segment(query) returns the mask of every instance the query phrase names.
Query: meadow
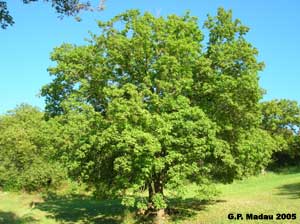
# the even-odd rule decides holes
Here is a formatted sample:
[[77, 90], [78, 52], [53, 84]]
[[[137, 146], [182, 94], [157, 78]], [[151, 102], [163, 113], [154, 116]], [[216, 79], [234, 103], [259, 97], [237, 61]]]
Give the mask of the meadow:
[[[170, 199], [172, 206], [177, 209], [165, 219], [165, 223], [202, 224], [221, 224], [232, 223], [236, 224], [243, 223], [297, 223], [300, 218], [300, 174], [299, 169], [287, 169], [280, 172], [270, 172], [226, 185], [222, 184], [217, 185], [217, 189], [222, 193], [213, 200], [209, 201], [199, 201], [194, 198], [194, 186], [190, 185], [190, 190], [185, 197], [181, 200]], [[7, 224], [15, 224], [38, 223], [47, 224], [70, 223], [99, 223], [103, 224], [136, 223], [146, 223], [150, 220], [142, 220], [138, 219], [134, 211], [127, 210], [121, 204], [121, 200], [96, 200], [90, 195], [79, 192], [75, 193], [71, 193], [71, 189], [66, 189], [58, 192], [45, 194], [39, 193], [30, 194], [24, 193], [0, 192], [0, 223]], [[274, 220], [246, 220], [246, 213], [274, 215]], [[276, 220], [276, 213], [296, 213], [297, 217], [296, 220]], [[243, 215], [244, 220], [229, 220], [227, 215], [231, 213], [235, 214], [239, 213]]]

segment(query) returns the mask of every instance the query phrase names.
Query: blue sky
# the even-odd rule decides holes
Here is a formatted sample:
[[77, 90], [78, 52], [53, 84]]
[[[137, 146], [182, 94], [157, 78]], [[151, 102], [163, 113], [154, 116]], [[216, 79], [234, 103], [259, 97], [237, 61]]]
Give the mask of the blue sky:
[[76, 22], [74, 18], [58, 19], [50, 5], [43, 2], [23, 5], [20, 0], [8, 0], [8, 7], [16, 22], [14, 26], [4, 30], [0, 30], [0, 114], [12, 109], [18, 104], [25, 102], [43, 108], [45, 99], [38, 97], [41, 86], [51, 81], [47, 69], [52, 63], [49, 58], [50, 53], [54, 47], [64, 43], [85, 44], [84, 38], [89, 37], [88, 30], [97, 33], [97, 20], [106, 20], [127, 9], [136, 8], [142, 11], [149, 11], [155, 14], [164, 15], [172, 13], [182, 15], [186, 10], [190, 10], [192, 14], [198, 17], [201, 27], [208, 13], [214, 15], [218, 7], [222, 6], [226, 9], [232, 9], [234, 17], [241, 19], [243, 23], [251, 28], [247, 38], [260, 52], [259, 59], [265, 62], [266, 68], [260, 74], [260, 84], [267, 92], [263, 100], [268, 100], [276, 98], [286, 98], [300, 101], [300, 68], [300, 58], [298, 54], [300, 50], [300, 1], [294, 0], [258, 1], [226, 0], [159, 0], [106, 0], [106, 10], [98, 13], [82, 13], [82, 22]]

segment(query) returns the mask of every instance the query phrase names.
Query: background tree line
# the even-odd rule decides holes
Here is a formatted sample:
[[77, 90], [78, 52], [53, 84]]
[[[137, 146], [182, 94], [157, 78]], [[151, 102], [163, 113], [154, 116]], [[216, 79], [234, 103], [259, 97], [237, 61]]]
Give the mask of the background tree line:
[[[164, 192], [169, 189], [180, 194], [186, 183], [194, 183], [209, 191], [211, 183], [222, 182], [230, 182], [235, 179], [260, 173], [262, 169], [269, 166], [274, 168], [285, 165], [298, 164], [300, 108], [297, 102], [289, 100], [274, 100], [267, 102], [261, 102], [264, 91], [259, 86], [259, 73], [263, 68], [263, 64], [256, 59], [258, 52], [244, 37], [250, 29], [232, 18], [232, 12], [220, 8], [216, 16], [208, 16], [204, 26], [208, 32], [208, 43], [204, 43], [204, 33], [199, 27], [197, 18], [187, 13], [183, 16], [171, 15], [167, 17], [156, 17], [149, 13], [142, 14], [136, 10], [131, 10], [117, 16], [106, 22], [99, 22], [100, 35], [92, 35], [87, 45], [81, 46], [66, 44], [54, 49], [51, 58], [57, 65], [48, 69], [54, 80], [42, 88], [41, 94], [47, 99], [44, 113], [28, 105], [22, 105], [0, 117], [0, 186], [5, 189], [23, 189], [32, 191], [59, 186], [60, 181], [68, 177], [87, 184], [100, 197], [121, 197], [125, 206], [133, 206], [146, 211], [162, 212], [169, 205]], [[135, 194], [142, 191], [148, 191], [148, 199], [136, 199]]]

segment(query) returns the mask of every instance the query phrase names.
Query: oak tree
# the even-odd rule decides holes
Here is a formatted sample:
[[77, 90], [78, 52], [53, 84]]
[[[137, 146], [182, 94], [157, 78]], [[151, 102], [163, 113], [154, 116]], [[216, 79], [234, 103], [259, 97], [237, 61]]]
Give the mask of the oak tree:
[[[171, 15], [167, 17], [156, 17], [149, 13], [142, 14], [138, 11], [131, 10], [117, 16], [106, 22], [99, 22], [100, 35], [93, 35], [87, 45], [83, 46], [64, 44], [53, 51], [51, 58], [57, 65], [48, 69], [54, 80], [42, 89], [42, 94], [46, 100], [46, 113], [49, 119], [55, 119], [64, 126], [60, 132], [62, 155], [72, 174], [97, 187], [98, 191], [122, 196], [125, 204], [156, 211], [166, 208], [167, 204], [164, 192], [166, 187], [178, 192], [188, 181], [204, 185], [212, 181], [229, 181], [236, 177], [257, 172], [268, 163], [274, 145], [267, 132], [260, 129], [260, 114], [257, 105], [263, 93], [258, 84], [258, 73], [263, 65], [256, 61], [257, 50], [248, 43], [244, 37], [248, 29], [232, 19], [231, 13], [219, 8], [217, 17], [208, 17], [206, 25], [210, 35], [208, 45], [203, 44], [204, 34], [200, 29], [196, 18], [187, 13], [183, 16]], [[135, 192], [148, 190], [148, 199], [139, 201], [134, 197]], [[270, 142], [264, 144], [265, 139]]]

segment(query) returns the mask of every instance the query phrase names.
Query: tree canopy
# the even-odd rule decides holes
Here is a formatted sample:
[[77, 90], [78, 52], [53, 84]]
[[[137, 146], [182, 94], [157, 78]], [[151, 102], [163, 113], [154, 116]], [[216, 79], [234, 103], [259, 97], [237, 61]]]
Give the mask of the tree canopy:
[[[48, 70], [54, 78], [52, 82], [42, 88], [42, 94], [46, 99], [46, 114], [49, 119], [55, 119], [65, 127], [60, 134], [62, 142], [69, 142], [62, 145], [62, 156], [73, 174], [80, 176], [85, 181], [97, 187], [99, 191], [116, 195], [123, 195], [123, 203], [156, 210], [167, 207], [164, 195], [164, 189], [169, 187], [178, 191], [189, 181], [202, 185], [214, 181], [230, 181], [234, 178], [259, 172], [269, 162], [274, 146], [273, 140], [265, 130], [260, 129], [261, 116], [258, 103], [263, 93], [258, 83], [258, 73], [264, 65], [256, 60], [258, 51], [244, 38], [249, 29], [238, 20], [232, 20], [232, 12], [220, 8], [216, 17], [209, 16], [205, 24], [209, 34], [208, 44], [203, 44], [204, 34], [200, 29], [196, 18], [187, 13], [183, 16], [171, 15], [167, 17], [156, 17], [149, 13], [142, 14], [136, 10], [131, 10], [121, 14], [106, 22], [98, 22], [101, 35], [92, 35], [87, 45], [83, 46], [64, 44], [54, 50], [50, 58], [58, 64]], [[126, 192], [126, 188], [132, 192], [147, 189], [149, 196], [147, 202], [135, 201]]]
[[11, 111], [7, 114], [0, 117], [0, 188], [8, 189], [33, 191], [56, 185], [65, 175], [65, 173], [55, 157], [56, 151], [52, 142], [56, 131], [53, 123], [45, 121], [43, 113], [36, 108], [25, 104], [24, 104]]
[[279, 100], [274, 100], [263, 102], [261, 104], [261, 109], [263, 118], [261, 126], [264, 130], [268, 131], [271, 136], [276, 140], [276, 153], [273, 154], [273, 158], [276, 165], [294, 164], [298, 164], [298, 159], [300, 155], [299, 151], [300, 147], [299, 140], [300, 114], [300, 108], [297, 102], [292, 100], [284, 99]]

